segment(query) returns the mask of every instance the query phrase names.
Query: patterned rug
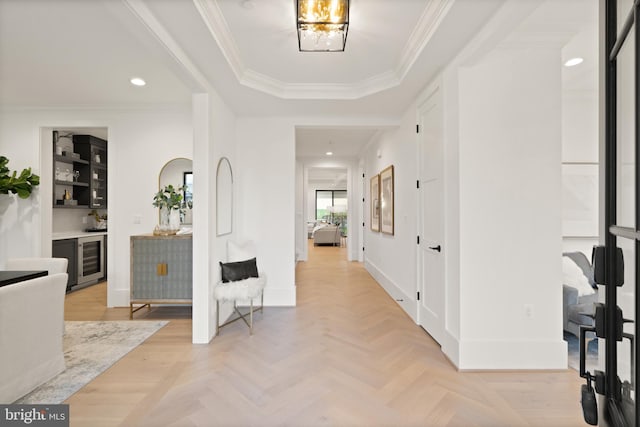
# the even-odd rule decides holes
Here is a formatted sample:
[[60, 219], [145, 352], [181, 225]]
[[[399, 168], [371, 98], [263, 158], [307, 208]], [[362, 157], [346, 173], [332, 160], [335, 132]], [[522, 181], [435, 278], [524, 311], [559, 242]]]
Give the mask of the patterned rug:
[[56, 404], [61, 403], [112, 365], [168, 323], [168, 321], [65, 321], [65, 332], [63, 344], [66, 368], [63, 372], [15, 402], [19, 404]]

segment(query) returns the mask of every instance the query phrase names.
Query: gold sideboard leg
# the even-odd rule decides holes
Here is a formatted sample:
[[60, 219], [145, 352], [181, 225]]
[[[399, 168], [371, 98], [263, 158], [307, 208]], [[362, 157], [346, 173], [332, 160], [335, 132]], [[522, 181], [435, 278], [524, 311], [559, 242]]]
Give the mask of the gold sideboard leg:
[[138, 307], [137, 306], [134, 310], [133, 305], [133, 303], [130, 303], [130, 320], [134, 319], [133, 318], [133, 313], [144, 308], [146, 306], [149, 312], [151, 309], [151, 304], [149, 303], [144, 303]]

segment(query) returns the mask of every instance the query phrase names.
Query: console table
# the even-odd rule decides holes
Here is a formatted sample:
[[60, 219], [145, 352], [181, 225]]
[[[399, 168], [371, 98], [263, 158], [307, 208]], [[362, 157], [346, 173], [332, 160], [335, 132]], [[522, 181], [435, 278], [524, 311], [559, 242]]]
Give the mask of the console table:
[[[134, 318], [133, 313], [146, 306], [150, 309], [151, 304], [192, 304], [192, 235], [156, 236], [149, 234], [130, 237], [131, 253], [130, 319]], [[134, 305], [140, 305], [134, 309]]]
[[47, 270], [39, 271], [8, 271], [0, 271], [0, 287], [16, 283], [23, 281], [45, 276], [49, 275]]

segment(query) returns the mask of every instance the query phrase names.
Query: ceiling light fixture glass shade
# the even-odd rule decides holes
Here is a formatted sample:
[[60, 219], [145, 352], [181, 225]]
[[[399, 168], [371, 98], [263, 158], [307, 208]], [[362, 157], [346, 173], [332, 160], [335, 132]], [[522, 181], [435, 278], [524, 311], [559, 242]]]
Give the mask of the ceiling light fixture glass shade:
[[299, 48], [300, 52], [340, 52], [344, 51], [347, 37], [349, 18], [349, 0], [296, 0], [297, 8], [297, 24]]

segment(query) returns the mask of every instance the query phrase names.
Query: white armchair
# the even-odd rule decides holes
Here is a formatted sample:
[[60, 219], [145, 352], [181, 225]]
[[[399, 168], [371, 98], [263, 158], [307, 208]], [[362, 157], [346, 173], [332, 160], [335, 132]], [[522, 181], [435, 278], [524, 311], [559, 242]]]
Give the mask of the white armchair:
[[67, 273], [60, 273], [24, 281], [0, 288], [0, 404], [10, 404], [43, 383], [47, 381], [65, 369], [63, 346], [63, 324], [65, 291], [67, 280]]

